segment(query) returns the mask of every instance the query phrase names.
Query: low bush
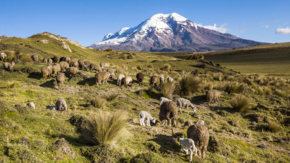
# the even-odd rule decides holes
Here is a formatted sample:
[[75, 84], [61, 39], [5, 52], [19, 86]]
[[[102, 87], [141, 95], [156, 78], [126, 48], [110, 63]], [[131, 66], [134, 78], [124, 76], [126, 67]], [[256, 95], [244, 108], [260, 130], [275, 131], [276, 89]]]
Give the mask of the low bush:
[[15, 82], [11, 81], [8, 81], [7, 84], [7, 88], [14, 88], [15, 86]]
[[250, 108], [250, 99], [246, 97], [243, 95], [239, 95], [235, 96], [230, 102], [230, 106], [231, 104], [232, 108], [240, 112], [247, 112]]
[[106, 102], [106, 100], [101, 97], [95, 97], [95, 98], [91, 100], [91, 105], [93, 105], [95, 107], [99, 108], [103, 108], [105, 106]]
[[204, 57], [203, 55], [198, 53], [193, 53], [195, 54], [190, 54], [188, 58], [186, 59], [191, 60], [195, 60], [202, 59], [203, 61]]
[[21, 55], [20, 60], [23, 62], [32, 62], [32, 59], [30, 54], [23, 54], [25, 55]]
[[163, 84], [162, 87], [161, 92], [164, 98], [165, 97], [169, 99], [172, 99], [172, 95], [175, 89], [175, 84], [170, 82], [167, 82]]
[[171, 65], [169, 64], [164, 64], [163, 69], [163, 70], [168, 71], [170, 71], [171, 67]]
[[276, 132], [275, 133], [280, 131], [281, 130], [281, 126], [277, 123], [273, 121], [270, 121], [268, 124], [269, 131], [270, 129], [272, 132]]
[[175, 93], [181, 96], [188, 96], [195, 92], [199, 89], [202, 88], [202, 81], [197, 77], [190, 74], [187, 74], [183, 76], [182, 79], [179, 80], [176, 86]]

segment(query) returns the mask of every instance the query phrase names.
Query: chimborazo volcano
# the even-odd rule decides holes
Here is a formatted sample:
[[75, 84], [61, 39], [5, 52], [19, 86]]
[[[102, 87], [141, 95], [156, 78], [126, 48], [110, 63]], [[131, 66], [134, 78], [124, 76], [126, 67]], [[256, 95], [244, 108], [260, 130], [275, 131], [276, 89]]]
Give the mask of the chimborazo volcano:
[[132, 28], [129, 27], [123, 28], [119, 31], [115, 33], [109, 33], [103, 38], [101, 42], [89, 46], [95, 49], [102, 49], [111, 48], [114, 50], [138, 51], [165, 52], [173, 52], [180, 51], [184, 52], [207, 51], [214, 51], [251, 46], [260, 45], [265, 43], [258, 42], [250, 40], [243, 39], [227, 33], [221, 33], [217, 31], [208, 29], [201, 25], [195, 23], [176, 13], [170, 14], [158, 14], [154, 15], [137, 26]]

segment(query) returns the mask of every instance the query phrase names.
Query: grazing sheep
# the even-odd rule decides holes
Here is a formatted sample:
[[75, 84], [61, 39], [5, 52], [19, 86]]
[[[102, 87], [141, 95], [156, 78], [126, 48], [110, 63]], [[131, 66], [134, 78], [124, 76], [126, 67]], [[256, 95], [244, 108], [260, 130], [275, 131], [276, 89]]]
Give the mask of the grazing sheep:
[[167, 81], [172, 83], [174, 80], [172, 77], [168, 77], [167, 80]]
[[70, 75], [68, 76], [74, 75], [75, 77], [76, 73], [77, 75], [78, 69], [77, 67], [68, 67], [70, 68], [66, 68], [66, 74]]
[[52, 66], [52, 73], [54, 76], [55, 77], [57, 73], [61, 70], [61, 68], [59, 64], [56, 64]]
[[58, 58], [59, 57], [55, 56], [51, 58], [53, 62], [53, 63], [57, 63], [58, 62]]
[[73, 67], [74, 67], [78, 68], [79, 66], [78, 60], [71, 60], [70, 66]]
[[46, 109], [52, 110], [56, 110], [56, 106], [48, 106], [50, 105], [46, 106]]
[[65, 57], [65, 61], [69, 64], [70, 64], [71, 58], [69, 57]]
[[53, 62], [54, 61], [50, 58], [47, 59], [49, 64], [52, 64]]
[[52, 66], [50, 65], [46, 67], [44, 67], [41, 69], [42, 75], [43, 78], [46, 79], [46, 77], [50, 77], [52, 73]]
[[43, 58], [43, 63], [48, 63], [48, 58]]
[[103, 81], [103, 85], [105, 83], [107, 83], [108, 78], [109, 80], [110, 73], [108, 72], [98, 72], [100, 73], [96, 73], [95, 77], [97, 86], [99, 86], [99, 84], [102, 84], [101, 82]]
[[77, 62], [78, 65], [78, 59], [75, 57], [70, 57], [70, 61], [69, 65], [72, 66], [76, 64], [73, 62]]
[[91, 62], [87, 61], [84, 61], [84, 64], [88, 66], [89, 68], [91, 64]]
[[3, 53], [1, 53], [0, 56], [0, 60], [4, 61], [4, 60], [7, 56], [7, 54]]
[[125, 78], [125, 75], [121, 74], [119, 74], [117, 80], [117, 85], [120, 86], [121, 86], [123, 78]]
[[66, 58], [65, 57], [61, 57], [60, 60], [60, 62], [65, 61], [66, 61]]
[[155, 76], [155, 75], [151, 77], [150, 80], [150, 85], [157, 86], [159, 83], [160, 82], [158, 76]]
[[84, 65], [84, 69], [85, 71], [89, 71], [90, 70], [88, 66], [86, 65]]
[[198, 150], [199, 155], [202, 155], [202, 158], [204, 158], [206, 153], [209, 141], [209, 134], [208, 129], [205, 125], [204, 121], [202, 120], [198, 120], [196, 124], [189, 127], [187, 131], [187, 137], [192, 139], [195, 143], [196, 146]]
[[207, 102], [210, 103], [213, 101], [214, 102], [218, 102], [218, 98], [219, 98], [221, 94], [222, 93], [216, 90], [209, 90], [207, 93]]
[[113, 79], [114, 79], [115, 76], [114, 69], [110, 67], [111, 68], [106, 69], [108, 70], [106, 71], [110, 73], [110, 78]]
[[188, 155], [188, 149], [190, 152], [190, 163], [192, 160], [193, 150], [195, 153], [194, 157], [195, 156], [197, 156], [197, 148], [196, 148], [193, 140], [189, 138], [180, 138], [179, 141], [180, 139], [181, 150], [182, 150], [186, 152], [186, 155]]
[[79, 67], [81, 70], [84, 70], [86, 65], [85, 66], [84, 60], [80, 60], [78, 61]]
[[102, 70], [100, 66], [94, 63], [91, 63], [90, 66], [90, 71], [93, 72], [91, 71], [96, 70], [98, 72], [102, 72]]
[[179, 98], [178, 100], [177, 98], [177, 106], [179, 107], [180, 113], [182, 113], [181, 109], [182, 107], [186, 107], [187, 109], [188, 114], [189, 112], [188, 106], [189, 107], [191, 107], [195, 113], [196, 111], [196, 107], [188, 100], [183, 98]]
[[3, 62], [3, 68], [8, 71], [12, 72], [13, 68], [15, 64], [15, 63], [13, 60], [11, 63], [7, 62]]
[[33, 109], [35, 109], [35, 104], [32, 102], [30, 102], [26, 105], [29, 107]]
[[63, 85], [63, 83], [65, 80], [65, 75], [66, 74], [63, 73], [59, 74], [56, 78], [57, 83], [59, 87], [59, 89], [61, 89]]
[[100, 64], [101, 68], [105, 68], [109, 67], [108, 63], [105, 62], [101, 62]]
[[152, 117], [151, 114], [145, 111], [141, 111], [139, 114], [139, 121], [141, 126], [146, 126], [144, 122], [145, 118], [147, 121], [146, 122], [147, 126], [150, 126], [150, 122], [151, 120], [154, 124], [156, 122], [156, 118]]
[[137, 80], [139, 83], [139, 85], [143, 82], [144, 78], [144, 74], [140, 73], [139, 72], [136, 76]]
[[176, 121], [178, 117], [177, 116], [178, 112], [178, 108], [174, 102], [172, 101], [165, 101], [167, 102], [163, 102], [160, 108], [159, 118], [161, 122], [164, 122], [165, 119], [168, 123], [169, 121], [169, 126], [171, 126], [171, 120], [173, 119], [175, 127], [176, 125]]
[[69, 68], [69, 64], [65, 61], [61, 61], [59, 64], [62, 72], [63, 72], [67, 69], [65, 68]]
[[160, 83], [162, 86], [165, 82], [165, 80], [163, 76], [161, 76], [160, 79]]
[[164, 97], [161, 97], [160, 100], [160, 107], [162, 104], [163, 103], [166, 101], [173, 101], [169, 99]]
[[131, 83], [133, 83], [133, 79], [129, 76], [125, 76], [127, 77], [124, 77], [122, 82], [124, 83], [125, 87], [126, 87]]
[[56, 105], [56, 110], [61, 111], [67, 111], [67, 105], [65, 100], [64, 99], [60, 99], [56, 102], [55, 107]]
[[32, 55], [31, 58], [33, 61], [37, 62], [38, 60], [38, 55]]

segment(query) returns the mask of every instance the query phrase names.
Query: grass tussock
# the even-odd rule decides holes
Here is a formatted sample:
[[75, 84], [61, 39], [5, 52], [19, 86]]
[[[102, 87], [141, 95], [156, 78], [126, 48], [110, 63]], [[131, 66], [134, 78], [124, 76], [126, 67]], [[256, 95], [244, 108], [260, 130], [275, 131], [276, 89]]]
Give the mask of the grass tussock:
[[95, 143], [96, 141], [96, 145], [99, 144], [106, 145], [110, 145], [124, 137], [123, 133], [127, 130], [125, 130], [127, 125], [127, 114], [128, 113], [123, 110], [119, 110], [114, 113], [103, 112], [101, 111], [96, 115], [91, 115], [86, 125], [86, 129], [91, 133], [86, 136], [90, 136], [90, 139], [94, 140]]
[[101, 97], [96, 97], [91, 100], [91, 105], [92, 105], [97, 108], [103, 108], [106, 104], [107, 101], [103, 98]]
[[175, 92], [179, 95], [182, 96], [188, 96], [195, 92], [199, 89], [202, 88], [202, 82], [199, 77], [194, 76], [191, 74], [186, 74], [179, 80], [176, 86]]
[[140, 65], [138, 65], [137, 68], [138, 70], [142, 70], [144, 68]]
[[17, 58], [16, 53], [18, 51], [3, 51], [7, 54], [7, 58], [6, 56], [4, 60], [6, 61], [4, 62], [9, 62], [16, 61]]
[[231, 104], [232, 108], [240, 112], [247, 112], [250, 108], [250, 99], [246, 97], [243, 95], [239, 95], [235, 96], [230, 102], [230, 106]]
[[203, 61], [204, 57], [203, 55], [198, 53], [193, 53], [195, 54], [190, 54], [188, 58], [186, 59], [191, 60], [195, 60], [202, 59]]
[[165, 71], [169, 72], [171, 68], [171, 65], [169, 64], [164, 64], [163, 69]]
[[268, 124], [269, 131], [270, 129], [272, 132], [276, 132], [275, 133], [280, 131], [281, 130], [281, 126], [277, 123], [273, 121], [270, 121]]
[[14, 84], [16, 83], [12, 81], [8, 81], [7, 84], [7, 88], [14, 88], [16, 84]]
[[110, 94], [108, 95], [104, 95], [103, 98], [107, 100], [109, 102], [110, 102], [116, 99], [118, 95], [119, 94]]
[[175, 89], [175, 84], [170, 82], [167, 82], [163, 84], [162, 87], [161, 92], [164, 98], [165, 97], [169, 99], [172, 99], [172, 95]]
[[20, 60], [23, 62], [32, 62], [32, 60], [31, 55], [27, 54], [23, 54], [25, 55], [21, 55]]

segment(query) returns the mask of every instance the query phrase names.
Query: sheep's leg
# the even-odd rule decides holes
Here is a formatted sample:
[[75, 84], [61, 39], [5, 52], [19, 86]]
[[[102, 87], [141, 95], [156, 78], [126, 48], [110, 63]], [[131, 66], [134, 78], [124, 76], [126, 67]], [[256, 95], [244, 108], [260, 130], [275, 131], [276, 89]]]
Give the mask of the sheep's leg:
[[171, 126], [171, 119], [169, 119], [169, 126]]
[[142, 119], [140, 117], [139, 121], [141, 127], [142, 125]]
[[193, 147], [194, 152], [195, 150], [195, 155], [193, 156], [197, 156], [197, 148], [195, 147]]
[[192, 157], [193, 153], [191, 149], [189, 149], [190, 153], [190, 161], [192, 161]]
[[188, 104], [187, 106], [187, 110], [188, 114], [189, 114]]
[[151, 126], [150, 123], [150, 119], [148, 118], [147, 122], [147, 126]]
[[181, 107], [179, 107], [180, 113], [182, 113]]

